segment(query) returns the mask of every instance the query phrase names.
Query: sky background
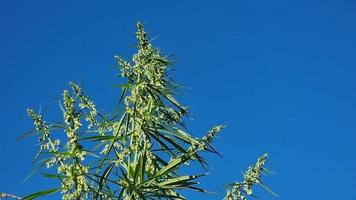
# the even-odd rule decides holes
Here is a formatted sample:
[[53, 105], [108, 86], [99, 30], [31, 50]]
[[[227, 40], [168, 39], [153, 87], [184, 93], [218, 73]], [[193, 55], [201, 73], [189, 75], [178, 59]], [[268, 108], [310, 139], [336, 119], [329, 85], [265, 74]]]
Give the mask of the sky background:
[[[51, 121], [61, 118], [56, 98], [60, 98], [69, 81], [83, 82], [85, 91], [94, 99], [100, 111], [110, 111], [114, 106], [120, 90], [111, 86], [119, 81], [114, 75], [118, 72], [113, 56], [120, 55], [128, 59], [135, 51], [135, 21], [142, 20], [151, 37], [158, 37], [152, 42], [166, 54], [174, 54], [175, 71], [171, 74], [176, 81], [189, 87], [181, 93], [180, 100], [190, 107], [194, 121], [189, 122], [191, 134], [200, 136], [216, 124], [227, 124], [226, 128], [214, 144], [224, 158], [213, 155], [207, 157], [211, 167], [211, 175], [201, 180], [202, 184], [217, 195], [189, 193], [189, 199], [222, 199], [225, 193], [224, 185], [241, 178], [241, 172], [265, 151], [271, 155], [266, 166], [277, 173], [265, 177], [266, 183], [279, 195], [279, 199], [293, 200], [310, 199], [336, 199], [351, 200], [356, 199], [356, 148], [356, 92], [356, 2], [351, 0], [288, 0], [256, 1], [252, 0], [190, 1], [60, 1], [33, 1], [5, 0], [0, 2], [0, 89], [1, 93], [0, 104], [0, 178], [0, 191], [22, 195], [51, 187], [55, 184], [37, 174], [25, 183], [21, 183], [31, 170], [31, 162], [38, 149], [35, 138], [16, 141], [17, 137], [32, 128], [32, 123], [26, 113], [26, 108], [32, 107], [37, 110], [46, 106], [46, 120]], [[263, 199], [276, 199], [265, 191], [258, 189], [256, 194]], [[57, 196], [43, 199], [57, 199]]]

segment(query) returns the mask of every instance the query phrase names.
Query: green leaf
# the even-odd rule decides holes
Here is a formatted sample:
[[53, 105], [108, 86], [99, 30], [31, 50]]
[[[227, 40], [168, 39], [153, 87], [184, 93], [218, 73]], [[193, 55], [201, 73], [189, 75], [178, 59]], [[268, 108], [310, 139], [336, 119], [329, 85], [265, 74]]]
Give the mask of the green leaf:
[[190, 185], [188, 181], [190, 181], [201, 177], [207, 175], [205, 174], [201, 175], [197, 175], [185, 176], [181, 176], [173, 178], [171, 178], [159, 183], [158, 185], [161, 187], [176, 185], [180, 185], [184, 186], [184, 184], [188, 184], [186, 186]]
[[32, 200], [45, 195], [49, 195], [60, 191], [62, 189], [60, 188], [54, 188], [46, 190], [45, 190], [31, 194], [24, 197], [23, 196], [23, 200]]

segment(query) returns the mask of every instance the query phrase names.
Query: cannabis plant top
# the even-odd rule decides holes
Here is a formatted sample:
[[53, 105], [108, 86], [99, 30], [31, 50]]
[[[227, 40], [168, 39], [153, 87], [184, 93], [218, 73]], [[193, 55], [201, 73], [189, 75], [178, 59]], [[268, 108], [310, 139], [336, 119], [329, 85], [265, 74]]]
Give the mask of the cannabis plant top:
[[[137, 23], [137, 52], [129, 62], [117, 56], [114, 56], [121, 70], [120, 76], [126, 80], [122, 86], [122, 93], [115, 110], [110, 113], [100, 113], [93, 102], [83, 91], [80, 86], [74, 83], [69, 84], [71, 90], [64, 90], [60, 106], [63, 112], [63, 122], [50, 124], [45, 121], [42, 113], [38, 114], [32, 109], [27, 110], [34, 123], [35, 128], [31, 133], [39, 137], [40, 149], [34, 162], [38, 168], [45, 166], [49, 168], [44, 177], [58, 179], [59, 187], [32, 194], [22, 198], [5, 193], [0, 193], [0, 197], [9, 197], [21, 199], [31, 199], [60, 191], [63, 200], [98, 199], [187, 199], [180, 193], [181, 189], [188, 189], [206, 193], [195, 180], [207, 174], [182, 174], [180, 168], [191, 162], [198, 162], [204, 167], [206, 163], [200, 152], [206, 152], [217, 153], [211, 144], [215, 136], [223, 129], [222, 125], [215, 126], [201, 138], [193, 138], [186, 130], [184, 120], [189, 114], [186, 107], [182, 106], [174, 97], [175, 91], [180, 86], [168, 76], [167, 69], [171, 64], [168, 58], [151, 45], [141, 23]], [[256, 184], [262, 185], [261, 174], [265, 171], [264, 164], [268, 155], [265, 154], [252, 166], [245, 172], [243, 181], [228, 185], [225, 200], [245, 200], [247, 195], [252, 195], [252, 186]], [[53, 135], [65, 133], [65, 137]]]

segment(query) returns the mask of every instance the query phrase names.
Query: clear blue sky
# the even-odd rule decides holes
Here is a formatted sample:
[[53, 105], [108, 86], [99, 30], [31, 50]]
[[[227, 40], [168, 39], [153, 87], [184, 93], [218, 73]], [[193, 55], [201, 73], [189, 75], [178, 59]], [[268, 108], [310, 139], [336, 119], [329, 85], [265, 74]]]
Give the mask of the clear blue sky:
[[[356, 2], [351, 0], [289, 0], [255, 1], [251, 0], [193, 1], [101, 1], [33, 1], [6, 0], [0, 2], [0, 56], [1, 78], [0, 119], [1, 129], [0, 152], [0, 190], [22, 195], [54, 185], [38, 175], [21, 185], [21, 182], [31, 170], [31, 161], [38, 148], [35, 144], [36, 139], [32, 138], [16, 142], [16, 137], [33, 127], [25, 112], [28, 107], [40, 108], [46, 104], [48, 121], [60, 119], [56, 100], [70, 80], [77, 81], [84, 80], [84, 87], [104, 112], [112, 109], [120, 91], [110, 86], [117, 81], [113, 55], [121, 55], [127, 58], [133, 53], [135, 25], [136, 20], [142, 20], [152, 36], [159, 36], [154, 42], [165, 54], [175, 54], [176, 70], [172, 75], [179, 82], [190, 88], [184, 91], [180, 99], [192, 109], [194, 121], [190, 125], [191, 134], [199, 136], [217, 123], [229, 125], [214, 144], [224, 157], [208, 156], [213, 172], [201, 182], [209, 189], [220, 193], [216, 195], [191, 194], [191, 199], [221, 199], [224, 193], [223, 185], [241, 177], [241, 172], [263, 152], [269, 152], [270, 156], [267, 166], [278, 173], [266, 177], [266, 183], [283, 199], [290, 200], [313, 199], [332, 200], [336, 199], [349, 200], [356, 199], [356, 135]], [[264, 199], [274, 199], [271, 195], [258, 189], [257, 194]]]

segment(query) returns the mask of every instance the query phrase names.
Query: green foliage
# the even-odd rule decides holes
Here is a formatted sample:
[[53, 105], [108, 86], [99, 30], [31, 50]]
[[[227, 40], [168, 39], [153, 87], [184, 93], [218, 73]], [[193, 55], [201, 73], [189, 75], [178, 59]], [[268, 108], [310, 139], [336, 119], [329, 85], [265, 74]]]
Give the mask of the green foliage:
[[[119, 100], [117, 108], [111, 113], [106, 114], [97, 112], [95, 105], [78, 84], [70, 83], [70, 90], [64, 90], [63, 99], [60, 104], [63, 112], [63, 123], [48, 124], [43, 118], [43, 114], [37, 114], [29, 108], [28, 113], [34, 123], [35, 129], [31, 132], [39, 137], [40, 149], [34, 162], [38, 168], [46, 167], [55, 169], [56, 174], [43, 173], [46, 178], [57, 179], [60, 183], [60, 187], [28, 195], [22, 199], [32, 199], [56, 192], [61, 192], [63, 200], [80, 199], [187, 199], [180, 193], [181, 189], [187, 189], [203, 192], [207, 191], [198, 187], [196, 179], [200, 178], [206, 174], [182, 174], [180, 169], [190, 162], [198, 162], [203, 166], [207, 164], [200, 153], [205, 152], [217, 153], [211, 144], [214, 138], [224, 127], [220, 125], [215, 126], [201, 138], [195, 138], [188, 134], [185, 127], [184, 118], [189, 115], [187, 108], [178, 103], [174, 96], [176, 89], [180, 87], [167, 75], [167, 70], [171, 64], [167, 56], [162, 55], [159, 50], [151, 45], [141, 23], [137, 23], [138, 52], [134, 55], [131, 63], [117, 56], [115, 58], [121, 70], [120, 76], [125, 79], [127, 83], [122, 84], [122, 94]], [[252, 195], [252, 185], [261, 184], [260, 178], [267, 156], [266, 154], [257, 160], [256, 165], [251, 167], [246, 171], [243, 182], [237, 182], [229, 185], [226, 200], [232, 200], [245, 199], [244, 194]], [[53, 132], [65, 133], [64, 141], [55, 138]]]
[[268, 172], [269, 172], [264, 166], [268, 155], [264, 154], [259, 158], [258, 159], [255, 165], [256, 166], [250, 166], [246, 172], [244, 174], [244, 180], [241, 182], [236, 182], [229, 185], [227, 189], [227, 193], [224, 199], [225, 200], [246, 200], [246, 195], [252, 196], [253, 191], [252, 190], [253, 185], [260, 185], [267, 190], [273, 194], [274, 194], [262, 181], [261, 177], [263, 173]]

